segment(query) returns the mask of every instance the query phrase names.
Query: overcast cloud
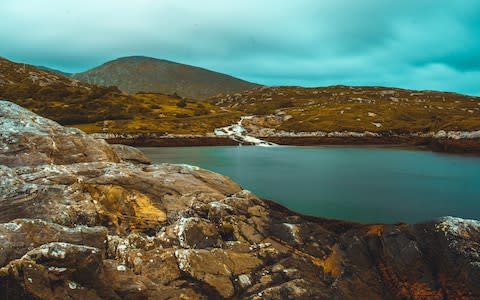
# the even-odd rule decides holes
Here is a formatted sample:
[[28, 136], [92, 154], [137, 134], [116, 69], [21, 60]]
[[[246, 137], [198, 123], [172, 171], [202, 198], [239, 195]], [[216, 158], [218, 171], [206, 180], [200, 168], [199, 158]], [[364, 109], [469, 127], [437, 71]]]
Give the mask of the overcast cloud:
[[317, 86], [340, 84], [397, 86], [407, 88], [445, 90], [480, 95], [480, 1], [476, 0], [296, 0], [137, 0], [133, 1], [119, 0], [0, 0], [0, 55], [12, 60], [53, 67], [69, 72], [79, 72], [115, 58], [132, 55], [145, 55], [199, 66], [233, 75], [248, 80], [270, 85], [294, 85]]

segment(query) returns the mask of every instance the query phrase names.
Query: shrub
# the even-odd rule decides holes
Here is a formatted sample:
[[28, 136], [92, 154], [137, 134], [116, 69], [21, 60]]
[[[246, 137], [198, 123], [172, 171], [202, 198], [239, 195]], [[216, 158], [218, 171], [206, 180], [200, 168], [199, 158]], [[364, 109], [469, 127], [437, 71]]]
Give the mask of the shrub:
[[183, 98], [176, 93], [178, 92], [175, 92], [171, 95], [170, 96], [177, 99], [181, 99]]
[[280, 101], [279, 101], [277, 105], [277, 108], [284, 108], [293, 107], [294, 105], [293, 101], [289, 99], [285, 99]]
[[271, 113], [271, 110], [266, 106], [261, 106], [257, 107], [254, 111], [254, 114], [257, 115], [266, 115]]
[[177, 118], [187, 118], [191, 116], [188, 114], [182, 113], [178, 113], [174, 116]]
[[194, 115], [197, 116], [208, 115], [210, 113], [207, 109], [203, 108], [204, 109], [198, 109], [198, 108], [194, 110]]
[[187, 105], [187, 103], [185, 99], [182, 99], [176, 103], [176, 106], [180, 108], [185, 108]]
[[148, 114], [150, 111], [150, 109], [146, 107], [142, 106], [132, 106], [128, 108], [126, 107], [119, 107], [119, 110], [125, 109], [123, 110], [128, 110], [128, 113], [134, 115], [141, 115]]
[[94, 86], [91, 91], [89, 95], [89, 99], [93, 99], [100, 98], [106, 95], [113, 93], [121, 93], [119, 89], [115, 86], [103, 87], [98, 86]]
[[207, 115], [211, 112], [201, 103], [199, 103], [198, 102], [197, 107], [194, 111], [194, 115], [197, 116]]

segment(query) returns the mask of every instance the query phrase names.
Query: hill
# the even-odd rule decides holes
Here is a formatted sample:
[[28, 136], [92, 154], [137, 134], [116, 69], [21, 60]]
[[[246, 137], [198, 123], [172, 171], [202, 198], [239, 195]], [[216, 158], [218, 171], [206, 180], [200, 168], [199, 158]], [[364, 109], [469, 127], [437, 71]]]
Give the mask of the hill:
[[69, 77], [73, 74], [72, 73], [68, 73], [57, 69], [44, 66], [37, 66], [37, 68], [55, 73], [64, 76]]
[[39, 67], [23, 63], [17, 63], [0, 57], [0, 86], [2, 95], [13, 99], [24, 98], [47, 97], [49, 93], [53, 93], [52, 89], [56, 89], [65, 93], [61, 96], [68, 97], [74, 95], [87, 94], [96, 88], [93, 85], [87, 84], [63, 75], [58, 71], [45, 67]]
[[202, 101], [155, 93], [141, 93], [130, 95], [121, 92], [115, 87], [102, 87], [86, 83], [26, 64], [13, 62], [0, 57], [0, 99], [8, 99], [29, 109], [41, 115], [52, 119], [62, 124], [80, 128], [89, 132], [117, 132], [121, 133], [138, 132], [143, 132], [193, 134], [203, 134], [213, 131], [218, 125], [225, 126], [230, 124], [240, 117], [239, 113], [229, 112], [224, 109]]
[[121, 118], [124, 114], [124, 108], [121, 106], [112, 106], [112, 100], [121, 97], [127, 98], [115, 87], [103, 87], [92, 85], [46, 70], [30, 65], [22, 63], [16, 63], [0, 57], [0, 97], [6, 99], [13, 101], [35, 112], [53, 119], [63, 124], [70, 124], [80, 122], [88, 122], [93, 121], [103, 114], [107, 118]]
[[197, 99], [202, 99], [219, 94], [235, 93], [254, 88], [260, 86], [231, 76], [192, 66], [153, 58], [137, 56], [121, 58], [111, 61], [82, 73], [74, 74], [73, 78], [89, 83], [105, 86], [116, 86], [121, 90], [128, 93], [145, 92], [155, 92], [172, 95], [176, 94], [183, 97], [187, 97]]
[[480, 130], [480, 97], [475, 97], [453, 93], [433, 91], [418, 91], [395, 88], [379, 87], [345, 86], [337, 86], [310, 88], [282, 86], [284, 87], [265, 87], [232, 95], [214, 97], [209, 100], [212, 104], [243, 112], [246, 115], [253, 115], [258, 116], [249, 122], [261, 127], [271, 128], [277, 131], [294, 132], [312, 132], [321, 131], [326, 132], [343, 131], [360, 132], [369, 131], [385, 135], [423, 132], [443, 130], [463, 130], [467, 131]]
[[[359, 133], [377, 137], [373, 143], [392, 142], [387, 138], [402, 136], [413, 140], [424, 133], [428, 136], [442, 136], [442, 131], [453, 131], [453, 136], [478, 136], [480, 128], [480, 97], [433, 91], [417, 91], [382, 87], [338, 86], [311, 88], [295, 87], [261, 87], [239, 93], [213, 96], [206, 101], [158, 93], [146, 93], [126, 94], [113, 87], [102, 87], [82, 82], [28, 65], [16, 63], [0, 58], [0, 98], [9, 99], [41, 115], [67, 125], [79, 128], [87, 132], [157, 134], [203, 135], [212, 135], [215, 129], [237, 123], [242, 116], [251, 116], [242, 120], [242, 125], [250, 135], [267, 138], [284, 137], [323, 137], [327, 134], [340, 138], [345, 142], [357, 143], [346, 137], [354, 137]], [[269, 139], [279, 143], [295, 143], [292, 139], [286, 141]], [[325, 142], [315, 138], [312, 143]], [[138, 140], [128, 143], [139, 144]]]

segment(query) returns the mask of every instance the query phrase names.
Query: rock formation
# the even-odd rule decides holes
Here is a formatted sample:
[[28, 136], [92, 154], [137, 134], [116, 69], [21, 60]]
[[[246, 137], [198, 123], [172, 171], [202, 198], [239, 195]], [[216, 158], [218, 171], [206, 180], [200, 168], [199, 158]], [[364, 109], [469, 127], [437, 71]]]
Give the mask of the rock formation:
[[447, 217], [421, 224], [367, 225], [303, 216], [290, 211], [272, 202], [260, 199], [224, 176], [191, 166], [166, 164], [150, 165], [137, 151], [119, 146], [112, 147], [77, 130], [66, 128], [3, 100], [0, 104], [0, 299], [279, 299], [480, 299], [480, 222]]

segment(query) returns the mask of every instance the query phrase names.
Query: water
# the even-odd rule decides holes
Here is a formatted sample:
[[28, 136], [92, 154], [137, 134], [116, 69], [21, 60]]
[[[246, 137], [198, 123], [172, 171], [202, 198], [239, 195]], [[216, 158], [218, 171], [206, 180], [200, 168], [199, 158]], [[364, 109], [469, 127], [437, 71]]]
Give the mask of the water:
[[468, 218], [480, 219], [480, 157], [461, 156], [403, 149], [348, 147], [186, 147], [182, 148], [141, 148], [155, 163], [183, 163], [195, 165], [229, 176], [244, 188], [250, 190], [261, 197], [273, 200], [295, 211], [310, 215], [371, 223], [419, 222], [446, 215]]

